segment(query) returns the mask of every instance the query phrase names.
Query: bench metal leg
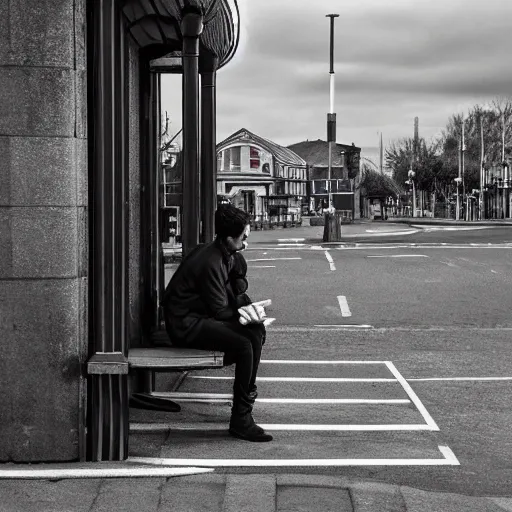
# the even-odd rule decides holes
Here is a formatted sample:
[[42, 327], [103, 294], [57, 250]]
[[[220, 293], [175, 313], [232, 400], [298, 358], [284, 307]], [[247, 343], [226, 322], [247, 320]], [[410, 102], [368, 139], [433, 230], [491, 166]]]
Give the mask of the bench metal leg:
[[152, 396], [152, 394], [155, 390], [155, 372], [150, 370], [146, 370], [141, 372], [142, 387], [143, 391], [130, 394], [131, 395], [129, 407], [147, 410], [156, 410], [166, 412], [181, 412], [181, 406], [175, 402], [167, 398], [163, 398]]

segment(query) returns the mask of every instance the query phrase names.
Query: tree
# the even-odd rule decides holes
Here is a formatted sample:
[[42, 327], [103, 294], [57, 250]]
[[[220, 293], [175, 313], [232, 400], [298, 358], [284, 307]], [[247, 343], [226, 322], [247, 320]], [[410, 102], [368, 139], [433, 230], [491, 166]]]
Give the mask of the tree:
[[436, 187], [436, 179], [439, 180], [442, 176], [442, 164], [440, 160], [439, 149], [439, 143], [436, 141], [427, 144], [424, 138], [419, 138], [416, 159], [414, 157], [414, 138], [403, 138], [398, 140], [392, 141], [391, 146], [387, 148], [385, 157], [387, 166], [393, 170], [393, 178], [396, 183], [403, 184], [408, 180], [409, 169], [415, 171], [415, 180], [417, 188], [431, 192], [435, 191]]
[[361, 165], [361, 179], [357, 188], [361, 188], [366, 196], [391, 196], [395, 197], [403, 193], [403, 188], [396, 184], [394, 180], [388, 176], [380, 173], [377, 169], [374, 163], [369, 160], [362, 158], [363, 161]]

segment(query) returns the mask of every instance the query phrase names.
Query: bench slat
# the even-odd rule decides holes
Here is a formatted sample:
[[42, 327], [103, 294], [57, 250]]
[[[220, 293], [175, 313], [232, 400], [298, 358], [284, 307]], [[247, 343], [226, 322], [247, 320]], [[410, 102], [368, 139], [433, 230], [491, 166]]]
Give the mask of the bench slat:
[[137, 368], [145, 368], [154, 370], [177, 369], [202, 369], [223, 367], [224, 352], [210, 351], [177, 347], [153, 347], [151, 348], [134, 348], [129, 350], [128, 361], [130, 367]]

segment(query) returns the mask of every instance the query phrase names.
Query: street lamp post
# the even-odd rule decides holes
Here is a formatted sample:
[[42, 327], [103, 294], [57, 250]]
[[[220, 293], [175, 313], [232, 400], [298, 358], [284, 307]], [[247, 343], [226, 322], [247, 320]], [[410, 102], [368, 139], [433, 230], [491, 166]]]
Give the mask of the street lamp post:
[[408, 176], [409, 180], [405, 182], [408, 184], [412, 184], [413, 196], [413, 201], [412, 216], [414, 217], [418, 216], [416, 214], [416, 194], [414, 178], [415, 177], [415, 173], [412, 169], [408, 171]]
[[456, 213], [456, 220], [460, 220], [460, 193], [459, 189], [462, 181], [462, 177], [458, 177], [453, 180], [456, 182], [457, 186], [457, 194]]
[[335, 83], [334, 64], [334, 19], [340, 16], [337, 14], [329, 14], [325, 16], [330, 18], [330, 100], [330, 109], [327, 120], [327, 124], [328, 156], [328, 206], [329, 212], [333, 212], [331, 178], [332, 180], [332, 154], [333, 144], [336, 140], [336, 115], [334, 112], [334, 87]]

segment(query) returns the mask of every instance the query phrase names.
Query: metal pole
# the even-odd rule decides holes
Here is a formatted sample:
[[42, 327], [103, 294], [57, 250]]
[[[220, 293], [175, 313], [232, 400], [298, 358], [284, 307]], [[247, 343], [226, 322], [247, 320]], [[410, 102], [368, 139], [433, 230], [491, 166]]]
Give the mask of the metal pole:
[[182, 252], [184, 256], [199, 243], [199, 200], [200, 193], [199, 178], [199, 70], [199, 37], [203, 28], [203, 16], [193, 13], [188, 13], [182, 18], [181, 29], [183, 36], [183, 78], [182, 82], [183, 88], [183, 217]]
[[484, 183], [484, 143], [483, 120], [483, 112], [480, 112], [480, 142], [481, 146], [480, 165], [480, 182], [479, 205], [479, 220], [486, 218], [483, 211], [484, 205], [483, 197]]
[[216, 140], [216, 71], [219, 59], [212, 55], [207, 55], [204, 51], [200, 58], [201, 84], [201, 176], [200, 184], [201, 190], [201, 223], [202, 227], [201, 242], [206, 243], [211, 242], [214, 238], [214, 217], [217, 201], [217, 188], [216, 179], [217, 175]]
[[330, 108], [328, 118], [328, 149], [329, 153], [328, 158], [328, 207], [331, 212], [332, 208], [332, 189], [331, 185], [332, 173], [332, 157], [333, 143], [336, 139], [335, 129], [336, 127], [336, 123], [334, 109], [335, 78], [334, 69], [334, 19], [340, 16], [337, 14], [329, 14], [325, 16], [330, 18], [330, 99]]

